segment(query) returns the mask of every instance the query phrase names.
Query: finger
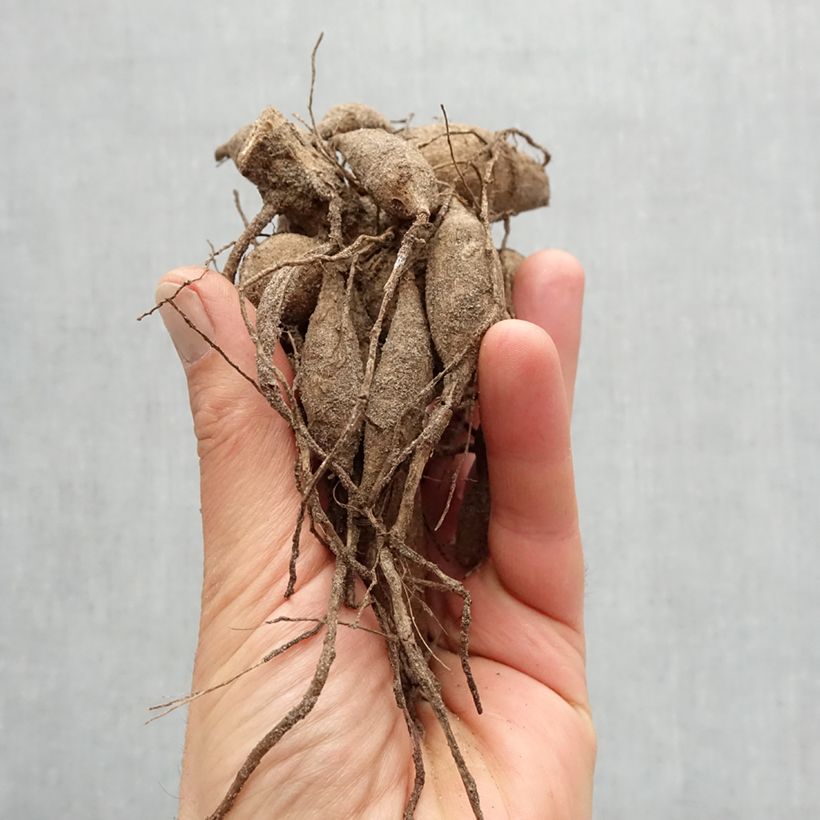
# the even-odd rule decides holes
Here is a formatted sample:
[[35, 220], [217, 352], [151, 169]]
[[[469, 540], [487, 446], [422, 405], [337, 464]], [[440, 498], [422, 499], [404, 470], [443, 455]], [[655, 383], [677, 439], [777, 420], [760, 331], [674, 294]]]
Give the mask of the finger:
[[583, 568], [571, 456], [568, 409], [558, 351], [547, 333], [526, 321], [508, 320], [491, 327], [482, 343], [479, 365], [481, 413], [488, 458], [491, 498], [489, 543], [492, 565], [503, 587], [518, 600], [580, 631], [582, 623]]
[[552, 338], [559, 355], [570, 412], [572, 408], [581, 332], [581, 320], [584, 289], [584, 272], [580, 262], [563, 250], [549, 249], [534, 254], [523, 261], [515, 274], [513, 300], [517, 317], [535, 324], [544, 329]]
[[[255, 347], [242, 318], [236, 288], [219, 274], [195, 268], [175, 269], [161, 279], [156, 293], [157, 301], [173, 297], [174, 304], [198, 330], [193, 330], [170, 303], [161, 308], [161, 314], [179, 354], [186, 375], [201, 470], [201, 504], [205, 545], [205, 581], [202, 600], [227, 599], [248, 587], [248, 577], [260, 584], [269, 583], [286, 573], [290, 541], [299, 500], [293, 476], [294, 444], [290, 427], [256, 389]], [[288, 361], [278, 348], [276, 365], [288, 372]], [[179, 284], [192, 279], [193, 284], [179, 291]], [[204, 337], [221, 349], [222, 356]]]

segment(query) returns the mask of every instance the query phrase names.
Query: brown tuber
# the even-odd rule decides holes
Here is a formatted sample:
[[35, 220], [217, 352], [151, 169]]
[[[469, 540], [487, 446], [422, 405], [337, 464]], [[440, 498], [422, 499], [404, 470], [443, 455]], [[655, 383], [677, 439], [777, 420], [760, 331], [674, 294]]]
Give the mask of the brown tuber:
[[336, 135], [360, 129], [382, 129], [390, 132], [390, 125], [380, 112], [366, 105], [354, 103], [336, 105], [328, 111], [317, 126], [318, 133], [324, 139], [328, 139]]
[[419, 150], [434, 170], [439, 180], [454, 187], [458, 195], [467, 202], [478, 203], [487, 164], [495, 156], [492, 179], [488, 191], [490, 218], [494, 220], [547, 205], [549, 201], [549, 182], [544, 168], [550, 156], [544, 151], [541, 163], [509, 144], [506, 137], [513, 132], [494, 133], [485, 129], [470, 125], [451, 123], [448, 128], [445, 124], [433, 124], [410, 129], [406, 133], [406, 139]]
[[426, 304], [431, 336], [442, 363], [462, 373], [473, 373], [478, 345], [485, 330], [493, 323], [504, 318], [505, 302], [498, 255], [492, 244], [488, 244], [486, 228], [473, 212], [454, 199], [438, 230], [431, 240], [428, 256], [426, 282]]
[[436, 177], [430, 165], [416, 148], [399, 137], [379, 129], [367, 128], [340, 134], [331, 140], [332, 144], [345, 158], [354, 174], [379, 208], [400, 219], [414, 219], [421, 214], [430, 214], [438, 203], [438, 186]]
[[325, 270], [317, 305], [310, 318], [302, 352], [299, 374], [300, 397], [305, 410], [308, 429], [321, 447], [328, 451], [337, 446], [337, 461], [348, 472], [359, 447], [360, 424], [346, 432], [362, 381], [362, 365], [357, 334], [351, 318], [342, 274], [330, 267]]
[[513, 285], [516, 273], [520, 265], [524, 260], [524, 256], [518, 252], [510, 248], [500, 248], [499, 253], [504, 282], [505, 296], [508, 312], [514, 317], [514, 311], [512, 301], [512, 295]]
[[[372, 608], [393, 670], [395, 697], [411, 736], [416, 776], [404, 815], [412, 818], [425, 780], [417, 706], [425, 701], [439, 723], [476, 818], [483, 817], [478, 790], [458, 745], [431, 661], [437, 641], [458, 652], [464, 677], [478, 712], [482, 709], [469, 661], [470, 596], [465, 586], [432, 561], [426, 535], [437, 523], [423, 520], [420, 489], [429, 458], [453, 456], [453, 444], [476, 463], [459, 515], [454, 557], [469, 570], [486, 558], [486, 532], [490, 499], [481, 432], [471, 428], [479, 344], [487, 327], [510, 314], [512, 277], [522, 257], [511, 250], [494, 248], [490, 222], [548, 203], [547, 152], [518, 130], [495, 131], [459, 124], [432, 124], [393, 133], [386, 117], [368, 106], [350, 103], [333, 108], [308, 132], [269, 107], [216, 151], [217, 160], [232, 158], [240, 172], [257, 187], [263, 205], [233, 244], [223, 272], [257, 308], [255, 324], [243, 300], [243, 315], [257, 347], [258, 388], [292, 427], [297, 448], [296, 479], [303, 500], [294, 531], [287, 595], [298, 594], [299, 532], [308, 515], [315, 533], [331, 551], [336, 565], [324, 619], [299, 641], [325, 630], [321, 655], [305, 697], [253, 748], [210, 820], [224, 817], [266, 753], [314, 707], [335, 657], [335, 637], [342, 605]], [[463, 603], [460, 631], [454, 640], [434, 629], [429, 595], [459, 595]], [[292, 383], [275, 367], [273, 354], [279, 344], [287, 351], [294, 371]], [[540, 152], [540, 161], [512, 144], [514, 140]]]
[[404, 448], [421, 432], [425, 410], [418, 400], [433, 377], [433, 358], [430, 336], [421, 299], [414, 278], [408, 275], [400, 283], [395, 312], [375, 369], [374, 378], [367, 406], [363, 456], [363, 470], [360, 486], [365, 494], [369, 493], [378, 478]]
[[[322, 243], [315, 238], [294, 233], [276, 233], [266, 239], [246, 254], [239, 272], [239, 286], [246, 298], [257, 307], [265, 289], [272, 279], [283, 280], [286, 275], [282, 268], [285, 264], [300, 260], [309, 253], [317, 251]], [[304, 273], [297, 274], [300, 284], [291, 288], [293, 304], [285, 307], [285, 313], [292, 322], [306, 322], [315, 306], [322, 277], [321, 267], [317, 264], [304, 267]]]

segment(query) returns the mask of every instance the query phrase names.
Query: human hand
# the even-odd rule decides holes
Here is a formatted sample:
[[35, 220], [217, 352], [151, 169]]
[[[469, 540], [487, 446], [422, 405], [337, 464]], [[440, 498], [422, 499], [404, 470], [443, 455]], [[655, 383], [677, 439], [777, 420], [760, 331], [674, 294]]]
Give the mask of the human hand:
[[[518, 319], [498, 323], [484, 335], [479, 362], [481, 421], [487, 448], [492, 500], [488, 561], [464, 581], [472, 596], [471, 664], [485, 711], [477, 716], [456, 654], [438, 646], [436, 670], [459, 744], [477, 783], [485, 818], [589, 818], [595, 745], [586, 689], [583, 623], [583, 563], [574, 489], [569, 424], [580, 334], [583, 276], [579, 263], [561, 251], [544, 251], [525, 260], [516, 277], [514, 301]], [[205, 690], [257, 664], [271, 650], [306, 630], [306, 623], [266, 623], [278, 618], [322, 618], [333, 571], [333, 557], [310, 533], [303, 535], [296, 594], [284, 600], [292, 532], [300, 501], [293, 474], [295, 451], [291, 430], [259, 393], [167, 305], [161, 311], [185, 367], [200, 461], [204, 551], [202, 610], [192, 689]], [[337, 656], [321, 696], [312, 712], [267, 753], [235, 801], [230, 817], [401, 818], [414, 781], [411, 740], [393, 693], [393, 676], [382, 638], [365, 631], [341, 628], [337, 637]], [[253, 745], [301, 698], [312, 677], [321, 648], [321, 635], [304, 641], [224, 687], [191, 701], [183, 764], [179, 817], [202, 819], [215, 810]], [[255, 349], [241, 320], [236, 290], [219, 274], [207, 273], [176, 296], [175, 303], [244, 373], [255, 374]], [[418, 714], [424, 726], [423, 752], [427, 778], [416, 813], [417, 818], [472, 817], [472, 811], [434, 713], [422, 704]], [[171, 296], [182, 282], [200, 276], [202, 269], [180, 269], [165, 275], [157, 291], [158, 301]], [[461, 600], [439, 602], [438, 619], [458, 631]]]

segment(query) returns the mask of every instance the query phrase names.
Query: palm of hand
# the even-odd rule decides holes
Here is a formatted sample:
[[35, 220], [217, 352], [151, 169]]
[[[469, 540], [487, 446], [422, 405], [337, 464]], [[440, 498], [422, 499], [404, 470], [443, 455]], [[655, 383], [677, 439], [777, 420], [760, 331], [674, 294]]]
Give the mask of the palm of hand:
[[[484, 710], [477, 715], [456, 654], [436, 646], [434, 666], [459, 744], [477, 785], [486, 818], [581, 818], [589, 816], [595, 744], [587, 703], [582, 616], [583, 569], [575, 508], [564, 388], [570, 397], [575, 361], [565, 361], [561, 333], [551, 327], [558, 351], [540, 330], [524, 323], [508, 323], [493, 329], [481, 352], [482, 420], [487, 440], [493, 501], [489, 561], [464, 582], [472, 594], [471, 662]], [[296, 595], [284, 602], [291, 529], [300, 500], [292, 481], [281, 487], [293, 449], [283, 422], [249, 402], [215, 405], [212, 395], [194, 390], [196, 364], [187, 367], [200, 448], [206, 556], [202, 622], [193, 688], [209, 687], [257, 663], [267, 652], [313, 626], [308, 622], [264, 623], [279, 618], [320, 618], [325, 614], [333, 564], [326, 551], [312, 536], [304, 536]], [[236, 800], [231, 817], [400, 818], [414, 782], [411, 740], [393, 693], [393, 676], [380, 635], [341, 626], [336, 641], [336, 660], [316, 708], [269, 751]], [[223, 688], [192, 702], [185, 753], [180, 817], [204, 818], [215, 809], [249, 751], [302, 697], [314, 673], [322, 642], [321, 632]], [[420, 705], [426, 780], [416, 817], [472, 817], [461, 780], [431, 708]], [[430, 602], [448, 634], [457, 634], [461, 600], [455, 596]], [[244, 461], [246, 478], [216, 492], [208, 485], [224, 477], [227, 463]], [[248, 440], [247, 423], [256, 427], [254, 434], [276, 445], [276, 457], [265, 461]], [[529, 385], [523, 407], [509, 408], [510, 390]], [[225, 415], [233, 416], [234, 435], [224, 436]], [[365, 612], [360, 625], [377, 630], [376, 622]], [[266, 486], [274, 488], [265, 499], [250, 485]], [[352, 623], [357, 613], [344, 609], [341, 619]], [[557, 277], [551, 287], [566, 286], [570, 277]]]

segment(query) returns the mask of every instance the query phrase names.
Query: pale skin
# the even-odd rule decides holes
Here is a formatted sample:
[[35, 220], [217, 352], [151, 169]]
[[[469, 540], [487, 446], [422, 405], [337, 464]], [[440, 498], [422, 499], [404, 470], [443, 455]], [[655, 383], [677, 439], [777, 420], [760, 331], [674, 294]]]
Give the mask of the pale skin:
[[[574, 485], [569, 425], [578, 355], [584, 281], [581, 265], [565, 251], [546, 250], [527, 258], [516, 277], [514, 300], [518, 319], [498, 323], [484, 336], [479, 361], [481, 420], [487, 446], [492, 500], [489, 561], [464, 581], [474, 598], [470, 659], [485, 711], [477, 716], [456, 655], [439, 646], [433, 662], [460, 746], [477, 783], [485, 818], [589, 819], [596, 745], [587, 694], [583, 616], [584, 568]], [[196, 336], [165, 306], [162, 311], [185, 367], [200, 461], [204, 552], [202, 610], [192, 689], [210, 687], [240, 672], [312, 624], [264, 623], [280, 616], [321, 618], [325, 611], [334, 564], [327, 550], [309, 533], [303, 537], [296, 594], [284, 601], [291, 537], [299, 500], [293, 477], [294, 444], [290, 428], [249, 384]], [[410, 739], [392, 690], [392, 675], [382, 638], [369, 632], [339, 627], [336, 661], [315, 710], [267, 754], [240, 794], [230, 818], [400, 818], [414, 781]], [[250, 749], [301, 697], [310, 680], [321, 646], [321, 633], [226, 686], [191, 703], [184, 752], [179, 813], [181, 820], [201, 820], [213, 812]], [[180, 294], [178, 304], [247, 373], [255, 375], [255, 351], [241, 320], [235, 289], [218, 274], [209, 273]], [[473, 816], [452, 758], [431, 709], [421, 707], [426, 780], [416, 818], [468, 818]], [[160, 299], [203, 271], [187, 267], [165, 275], [158, 291]], [[437, 601], [438, 620], [457, 633], [460, 598]], [[361, 623], [376, 629], [374, 618], [365, 615]], [[356, 615], [343, 609], [341, 620], [352, 621]]]

